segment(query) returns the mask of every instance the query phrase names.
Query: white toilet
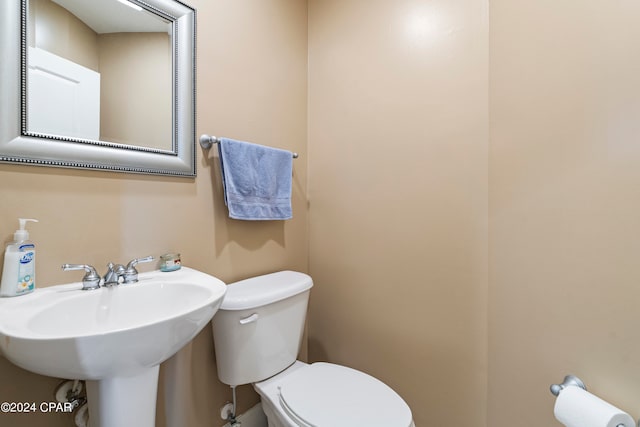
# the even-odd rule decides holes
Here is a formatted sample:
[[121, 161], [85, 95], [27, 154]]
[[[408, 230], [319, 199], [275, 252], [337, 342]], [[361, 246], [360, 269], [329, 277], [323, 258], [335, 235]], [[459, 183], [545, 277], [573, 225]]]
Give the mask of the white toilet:
[[411, 410], [401, 397], [384, 383], [362, 372], [338, 365], [322, 362], [307, 364], [296, 360], [302, 338], [310, 290], [313, 285], [312, 278], [305, 274], [291, 271], [282, 271], [229, 284], [224, 299], [213, 320], [213, 331], [219, 379], [224, 383], [233, 386], [251, 383], [261, 397], [262, 408], [267, 416], [269, 427], [414, 427]]

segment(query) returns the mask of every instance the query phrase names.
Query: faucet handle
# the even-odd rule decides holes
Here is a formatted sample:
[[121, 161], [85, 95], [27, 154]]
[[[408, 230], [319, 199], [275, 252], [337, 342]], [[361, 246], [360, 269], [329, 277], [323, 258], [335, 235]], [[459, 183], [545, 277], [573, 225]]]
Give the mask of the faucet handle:
[[134, 283], [138, 281], [138, 272], [135, 266], [140, 263], [150, 262], [154, 260], [154, 256], [147, 256], [143, 258], [137, 258], [130, 261], [127, 265], [124, 274], [124, 283]]
[[61, 266], [63, 271], [84, 270], [86, 271], [86, 273], [82, 280], [83, 286], [82, 290], [89, 290], [98, 289], [100, 286], [100, 282], [101, 278], [94, 267], [90, 265], [76, 264], [64, 264]]

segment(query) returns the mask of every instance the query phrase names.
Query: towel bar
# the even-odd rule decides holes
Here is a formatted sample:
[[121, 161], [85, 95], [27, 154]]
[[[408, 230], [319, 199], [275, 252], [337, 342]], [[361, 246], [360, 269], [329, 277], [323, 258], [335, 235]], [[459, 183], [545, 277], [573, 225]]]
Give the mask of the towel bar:
[[[207, 150], [211, 148], [213, 144], [219, 143], [219, 139], [217, 137], [208, 135], [206, 134], [202, 134], [204, 135], [201, 135], [199, 140], [200, 144], [203, 149]], [[298, 154], [294, 152], [294, 153], [291, 154], [294, 159], [298, 158]]]

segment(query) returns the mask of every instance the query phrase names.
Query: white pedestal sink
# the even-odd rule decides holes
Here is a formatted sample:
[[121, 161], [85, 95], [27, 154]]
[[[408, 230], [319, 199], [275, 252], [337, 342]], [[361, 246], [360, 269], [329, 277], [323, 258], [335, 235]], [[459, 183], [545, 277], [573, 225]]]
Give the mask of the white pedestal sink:
[[194, 337], [212, 319], [224, 296], [227, 287], [218, 278], [184, 267], [178, 271], [167, 273], [156, 271], [139, 274], [139, 282], [83, 292], [79, 283], [41, 288], [26, 296], [0, 299], [0, 350], [13, 363], [27, 370], [44, 375], [62, 378], [87, 380], [87, 389], [91, 427], [154, 427], [159, 364], [173, 355]]

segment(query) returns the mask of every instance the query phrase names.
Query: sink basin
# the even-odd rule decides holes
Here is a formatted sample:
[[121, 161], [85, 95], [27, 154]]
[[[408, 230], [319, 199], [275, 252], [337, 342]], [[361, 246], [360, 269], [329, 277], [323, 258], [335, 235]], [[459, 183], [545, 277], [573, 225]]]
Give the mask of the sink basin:
[[[117, 400], [120, 392], [131, 402], [139, 383], [144, 384], [139, 392], [150, 393], [149, 386], [153, 386], [153, 408], [154, 412], [158, 365], [173, 355], [193, 338], [212, 318], [223, 299], [226, 289], [225, 284], [217, 278], [183, 266], [180, 270], [168, 273], [157, 271], [139, 274], [139, 283], [121, 285], [82, 292], [80, 283], [41, 288], [26, 296], [0, 299], [0, 350], [14, 364], [32, 372], [53, 377], [87, 380], [92, 426], [123, 425], [151, 425], [147, 419], [99, 420], [101, 416], [111, 412], [95, 405], [110, 403], [118, 406], [118, 413], [122, 408], [123, 402], [110, 401], [109, 395]], [[142, 404], [136, 402], [136, 410]], [[97, 401], [92, 404], [92, 396]]]

